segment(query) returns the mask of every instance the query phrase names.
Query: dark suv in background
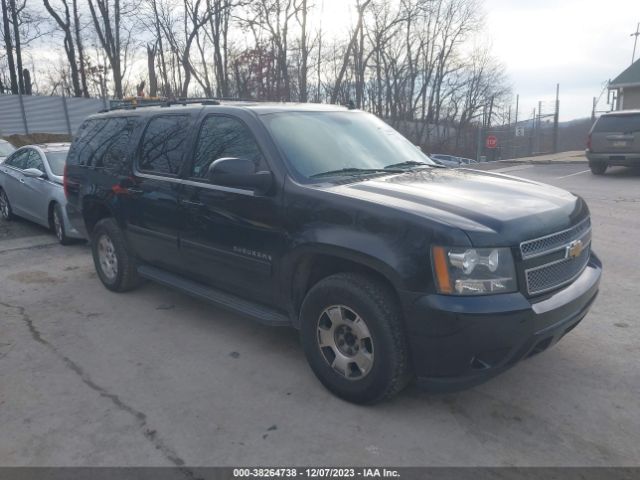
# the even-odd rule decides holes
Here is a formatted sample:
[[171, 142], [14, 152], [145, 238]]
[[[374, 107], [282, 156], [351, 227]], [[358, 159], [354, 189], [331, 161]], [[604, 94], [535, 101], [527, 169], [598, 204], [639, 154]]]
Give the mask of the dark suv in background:
[[134, 289], [144, 277], [252, 317], [267, 325], [297, 327], [310, 366], [326, 388], [348, 401], [367, 404], [395, 394], [415, 376], [421, 385], [436, 390], [451, 390], [479, 383], [553, 344], [581, 321], [597, 295], [602, 266], [591, 249], [591, 224], [588, 207], [580, 197], [554, 187], [491, 173], [441, 168], [387, 124], [367, 113], [334, 106], [208, 102], [202, 105], [179, 105], [107, 112], [88, 118], [79, 129], [68, 157], [65, 180], [68, 214], [75, 226], [89, 234], [98, 277], [108, 289], [119, 292]]
[[598, 118], [592, 127], [588, 137], [586, 155], [589, 161], [589, 165], [592, 172], [597, 175], [601, 175], [605, 173], [608, 166], [640, 166], [640, 110], [630, 110], [626, 111], [616, 111], [604, 114]]

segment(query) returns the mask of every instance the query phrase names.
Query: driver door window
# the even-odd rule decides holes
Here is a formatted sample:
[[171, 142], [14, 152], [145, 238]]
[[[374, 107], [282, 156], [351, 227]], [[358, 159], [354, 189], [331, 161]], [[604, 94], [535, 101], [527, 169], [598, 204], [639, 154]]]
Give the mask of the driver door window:
[[6, 165], [22, 170], [27, 169], [26, 165], [29, 157], [29, 150], [22, 150], [15, 153], [10, 157], [6, 160], [5, 165]]
[[224, 116], [209, 116], [203, 121], [197, 144], [193, 163], [191, 167], [190, 177], [199, 180], [207, 180], [209, 169], [212, 163], [221, 158], [233, 157], [253, 160], [256, 166], [256, 171], [269, 169], [252, 134], [244, 124], [236, 119]]

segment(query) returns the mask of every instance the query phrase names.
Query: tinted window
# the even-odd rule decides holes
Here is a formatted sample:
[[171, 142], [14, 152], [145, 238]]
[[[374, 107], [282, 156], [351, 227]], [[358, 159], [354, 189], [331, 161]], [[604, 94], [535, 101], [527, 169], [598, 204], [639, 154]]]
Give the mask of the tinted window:
[[29, 150], [22, 150], [10, 156], [6, 161], [5, 164], [19, 169], [25, 169], [25, 166], [28, 160], [29, 154]]
[[50, 168], [53, 174], [61, 177], [64, 173], [65, 160], [66, 160], [68, 152], [66, 151], [56, 151], [47, 153], [46, 156]]
[[108, 169], [115, 169], [128, 159], [127, 145], [136, 122], [135, 117], [112, 117], [114, 118], [95, 119], [89, 120], [83, 123], [69, 153], [67, 163], [85, 166], [104, 167]]
[[103, 146], [100, 154], [96, 156], [95, 163], [95, 167], [103, 167], [107, 170], [119, 171], [130, 157], [129, 142], [136, 123], [136, 118], [128, 117], [130, 118], [113, 118], [109, 120], [108, 129], [111, 133], [109, 135], [109, 139]]
[[258, 146], [253, 136], [247, 127], [240, 121], [232, 118], [221, 116], [209, 116], [204, 121], [201, 128], [190, 176], [197, 178], [207, 178], [209, 166], [217, 159], [228, 157], [240, 158], [253, 160], [257, 170], [265, 170], [266, 166]]
[[25, 166], [25, 169], [34, 168], [39, 170], [45, 172], [44, 164], [39, 153], [34, 150], [30, 150]]
[[594, 132], [616, 132], [621, 133], [632, 132], [636, 132], [640, 131], [640, 115], [632, 115], [629, 114], [625, 115], [603, 115], [597, 122], [594, 128]]
[[140, 153], [139, 168], [144, 171], [161, 174], [177, 175], [183, 162], [191, 123], [188, 115], [168, 115], [153, 118], [145, 131], [142, 141]]

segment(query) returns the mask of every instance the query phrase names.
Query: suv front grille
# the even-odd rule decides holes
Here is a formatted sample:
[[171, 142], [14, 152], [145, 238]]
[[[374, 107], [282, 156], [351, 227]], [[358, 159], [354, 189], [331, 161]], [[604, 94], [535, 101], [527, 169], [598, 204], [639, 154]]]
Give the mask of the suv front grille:
[[[591, 231], [590, 219], [587, 218], [569, 229], [549, 235], [521, 243], [520, 247], [523, 260], [527, 260], [537, 257], [548, 255], [550, 259], [533, 260], [534, 265], [524, 270], [527, 291], [529, 295], [537, 295], [560, 287], [569, 283], [579, 276], [586, 267], [590, 257]], [[577, 256], [571, 256], [571, 248], [581, 246], [583, 250], [573, 252]], [[527, 264], [532, 264], [529, 260]]]
[[526, 281], [529, 295], [540, 294], [559, 287], [569, 283], [582, 273], [588, 262], [590, 254], [590, 243], [584, 247], [580, 255], [574, 258], [569, 258], [536, 267], [526, 270]]
[[535, 239], [520, 243], [520, 247], [523, 259], [527, 259], [547, 254], [554, 251], [564, 248], [567, 244], [576, 239], [580, 238], [587, 232], [591, 230], [590, 216], [568, 229]]

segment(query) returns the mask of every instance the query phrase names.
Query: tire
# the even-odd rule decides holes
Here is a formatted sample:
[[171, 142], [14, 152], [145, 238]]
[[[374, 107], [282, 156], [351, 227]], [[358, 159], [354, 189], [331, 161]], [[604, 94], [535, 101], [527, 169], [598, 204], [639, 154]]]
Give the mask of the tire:
[[594, 175], [603, 175], [606, 171], [608, 167], [607, 163], [606, 162], [598, 161], [593, 161], [588, 163], [591, 171]]
[[74, 240], [66, 235], [66, 228], [63, 220], [64, 216], [62, 210], [61, 204], [56, 203], [53, 208], [51, 224], [52, 224], [52, 228], [60, 244], [65, 246], [74, 243]]
[[106, 288], [115, 292], [122, 292], [129, 291], [137, 287], [140, 283], [137, 272], [135, 259], [130, 253], [123, 233], [114, 218], [106, 218], [101, 220], [95, 225], [91, 237], [91, 244], [94, 263], [98, 276]]
[[306, 295], [301, 308], [301, 342], [308, 361], [315, 375], [326, 388], [340, 398], [356, 404], [372, 404], [391, 397], [401, 391], [411, 379], [408, 348], [400, 309], [393, 294], [385, 285], [365, 275], [350, 273], [339, 273], [321, 280]]
[[10, 221], [13, 220], [14, 216], [9, 200], [4, 190], [0, 188], [0, 218], [6, 221]]

